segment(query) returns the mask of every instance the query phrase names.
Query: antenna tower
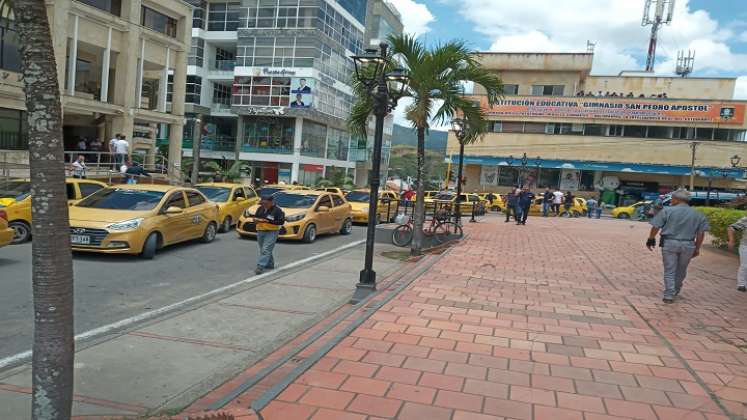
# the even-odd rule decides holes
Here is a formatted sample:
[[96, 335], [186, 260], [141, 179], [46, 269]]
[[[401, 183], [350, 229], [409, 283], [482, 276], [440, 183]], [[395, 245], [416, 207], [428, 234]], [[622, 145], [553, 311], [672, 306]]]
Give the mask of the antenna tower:
[[684, 78], [688, 76], [693, 71], [695, 55], [695, 51], [688, 50], [686, 57], [684, 50], [678, 51], [676, 66], [676, 74], [677, 74]]
[[653, 71], [655, 59], [657, 42], [658, 36], [658, 32], [662, 24], [670, 24], [673, 16], [675, 0], [646, 0], [644, 10], [642, 21], [642, 26], [652, 25], [646, 65], [646, 71]]
[[589, 40], [587, 40], [587, 53], [594, 53], [596, 44], [596, 42], [592, 42]]

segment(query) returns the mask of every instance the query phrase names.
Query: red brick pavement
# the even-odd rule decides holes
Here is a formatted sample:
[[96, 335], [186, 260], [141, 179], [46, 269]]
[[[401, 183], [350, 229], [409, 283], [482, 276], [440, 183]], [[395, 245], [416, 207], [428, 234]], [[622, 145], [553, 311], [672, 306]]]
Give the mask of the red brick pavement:
[[735, 292], [736, 257], [706, 249], [693, 263], [681, 296], [672, 306], [661, 303], [661, 266], [659, 252], [651, 253], [643, 245], [647, 229], [645, 224], [607, 220], [530, 218], [527, 227], [503, 223], [499, 218], [486, 218], [478, 224], [465, 226], [469, 236], [317, 363], [260, 413], [265, 420], [324, 419], [357, 419], [478, 420], [499, 419], [574, 420], [667, 419], [708, 420], [743, 418], [747, 411], [747, 295]]

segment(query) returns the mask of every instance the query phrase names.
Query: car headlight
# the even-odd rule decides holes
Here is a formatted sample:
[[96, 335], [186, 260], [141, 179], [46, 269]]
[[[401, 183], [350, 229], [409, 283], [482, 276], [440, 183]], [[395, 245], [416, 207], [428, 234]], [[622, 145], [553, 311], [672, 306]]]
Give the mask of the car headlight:
[[145, 218], [139, 217], [141, 218], [136, 218], [116, 223], [111, 224], [106, 227], [107, 229], [117, 231], [123, 231], [134, 230], [140, 227]]
[[289, 216], [286, 217], [286, 221], [289, 222], [294, 222], [302, 220], [306, 215], [305, 213], [299, 213], [301, 214], [297, 214]]

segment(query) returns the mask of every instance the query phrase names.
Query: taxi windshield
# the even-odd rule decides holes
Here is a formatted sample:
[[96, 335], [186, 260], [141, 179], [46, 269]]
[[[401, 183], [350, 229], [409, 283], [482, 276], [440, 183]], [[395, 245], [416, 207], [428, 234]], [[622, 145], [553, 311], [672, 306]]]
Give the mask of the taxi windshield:
[[278, 193], [274, 196], [274, 200], [277, 205], [282, 208], [308, 208], [312, 206], [316, 201], [318, 197], [317, 195], [309, 194], [287, 193]]
[[150, 210], [156, 207], [166, 193], [157, 191], [131, 190], [120, 188], [105, 188], [91, 195], [79, 202], [76, 206], [81, 207], [103, 209], [141, 211]]
[[25, 198], [30, 194], [31, 186], [30, 182], [24, 181], [9, 181], [11, 182], [0, 183], [0, 198], [12, 198], [19, 201]]
[[359, 191], [353, 191], [349, 193], [346, 196], [347, 201], [354, 202], [368, 202], [369, 200], [370, 194], [369, 192]]
[[270, 196], [278, 192], [283, 190], [282, 188], [278, 187], [263, 187], [256, 191], [260, 197], [263, 197]]
[[442, 200], [449, 201], [453, 200], [455, 196], [453, 194], [447, 193], [439, 193], [441, 194], [437, 194], [435, 197], [436, 200]]
[[224, 187], [217, 187], [199, 186], [195, 188], [201, 192], [210, 200], [216, 202], [227, 202], [230, 194], [231, 189]]

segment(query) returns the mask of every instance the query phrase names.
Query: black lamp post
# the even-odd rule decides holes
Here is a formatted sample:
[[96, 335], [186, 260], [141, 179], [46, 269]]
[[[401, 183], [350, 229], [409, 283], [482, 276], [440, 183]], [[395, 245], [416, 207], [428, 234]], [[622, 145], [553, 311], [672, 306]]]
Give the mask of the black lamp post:
[[365, 54], [351, 57], [355, 65], [355, 77], [373, 99], [373, 113], [375, 117], [375, 126], [368, 212], [368, 220], [364, 266], [354, 294], [350, 302], [354, 305], [376, 290], [376, 274], [373, 268], [373, 262], [376, 222], [380, 181], [381, 159], [383, 137], [384, 119], [396, 106], [397, 102], [404, 94], [407, 85], [408, 77], [404, 70], [400, 69], [389, 70], [391, 63], [388, 53], [389, 46], [385, 43], [381, 43], [379, 50], [373, 49], [366, 49]]
[[536, 183], [535, 187], [539, 188], [540, 186], [540, 173], [541, 165], [542, 161], [540, 156], [537, 156], [535, 160], [535, 164], [537, 169], [536, 178]]
[[[506, 159], [506, 163], [507, 165], [510, 169], [513, 168], [513, 164], [514, 158], [512, 155], [508, 155], [510, 156]], [[513, 192], [514, 189], [515, 191], [515, 186], [513, 185], [511, 187]]]
[[525, 179], [526, 169], [529, 163], [528, 158], [526, 153], [523, 153], [523, 155], [520, 161], [521, 165], [521, 167], [519, 175], [519, 187], [522, 188], [524, 187], [524, 183]]
[[454, 118], [452, 121], [452, 128], [456, 136], [460, 146], [459, 155], [458, 175], [457, 180], [457, 194], [455, 202], [456, 207], [455, 212], [455, 219], [457, 223], [461, 223], [461, 202], [462, 188], [463, 172], [464, 146], [464, 141], [466, 137], [468, 128], [468, 124], [466, 120], [459, 118]]

